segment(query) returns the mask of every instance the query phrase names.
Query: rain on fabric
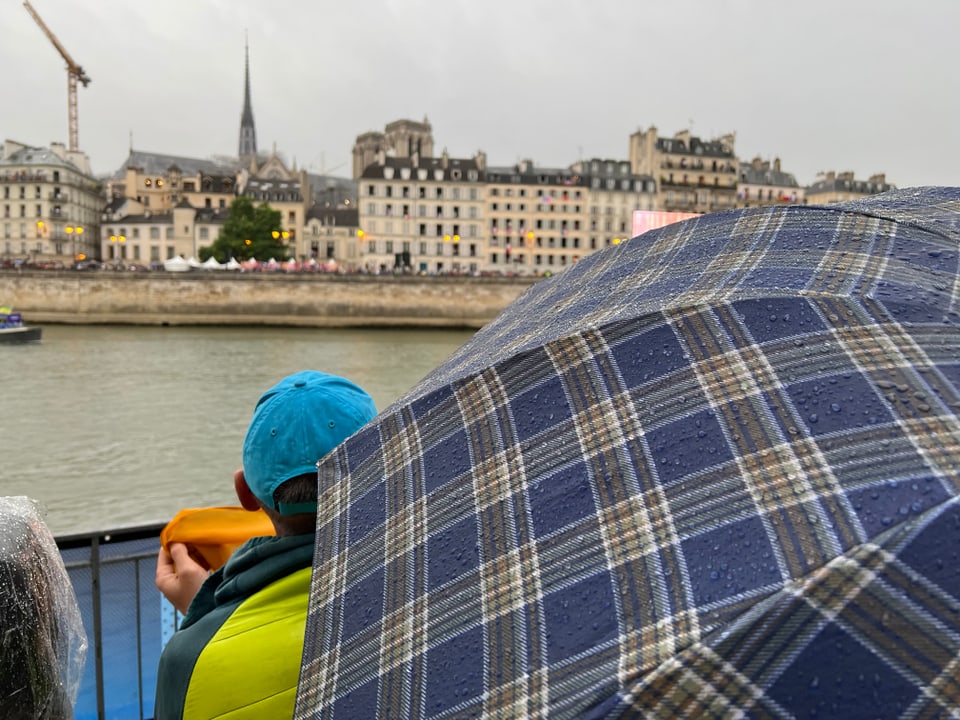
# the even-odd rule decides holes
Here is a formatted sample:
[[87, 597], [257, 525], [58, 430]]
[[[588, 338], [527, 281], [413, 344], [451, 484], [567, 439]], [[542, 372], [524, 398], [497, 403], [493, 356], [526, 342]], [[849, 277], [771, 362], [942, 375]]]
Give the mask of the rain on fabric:
[[931, 188], [890, 193], [843, 205], [756, 209], [713, 214], [646, 233], [536, 284], [424, 380], [319, 464], [320, 505], [312, 591], [296, 718], [587, 717], [769, 716], [872, 717], [940, 716], [960, 706], [960, 573], [960, 492], [960, 188]]

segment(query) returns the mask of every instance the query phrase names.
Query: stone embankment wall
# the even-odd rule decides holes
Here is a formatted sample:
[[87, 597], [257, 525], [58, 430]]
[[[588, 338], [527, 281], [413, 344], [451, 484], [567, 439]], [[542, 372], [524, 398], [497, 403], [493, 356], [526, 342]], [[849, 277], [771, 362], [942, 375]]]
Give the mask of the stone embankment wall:
[[0, 304], [9, 304], [23, 314], [26, 323], [177, 325], [262, 325], [328, 327], [415, 327], [480, 328], [535, 282], [535, 278], [346, 276], [315, 274], [247, 273], [238, 274], [87, 271], [28, 271], [4, 270], [0, 272]]

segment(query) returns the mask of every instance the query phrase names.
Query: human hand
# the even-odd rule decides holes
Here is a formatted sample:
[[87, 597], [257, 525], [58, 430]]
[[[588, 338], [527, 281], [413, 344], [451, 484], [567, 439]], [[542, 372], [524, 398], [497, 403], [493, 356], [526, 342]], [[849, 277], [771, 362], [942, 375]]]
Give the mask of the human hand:
[[171, 543], [169, 553], [162, 547], [158, 553], [155, 583], [160, 592], [168, 599], [181, 614], [185, 614], [192, 600], [209, 574], [208, 570], [194, 560], [190, 555], [187, 546], [181, 543]]

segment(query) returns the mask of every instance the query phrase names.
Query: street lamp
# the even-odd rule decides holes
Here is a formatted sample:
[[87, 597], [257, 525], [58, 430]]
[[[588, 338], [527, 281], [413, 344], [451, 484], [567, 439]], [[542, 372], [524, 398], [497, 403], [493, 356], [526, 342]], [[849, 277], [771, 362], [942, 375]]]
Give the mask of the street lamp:
[[123, 243], [125, 243], [126, 239], [125, 235], [110, 235], [111, 248], [112, 248], [111, 252], [113, 259], [119, 263], [121, 258]]
[[75, 258], [77, 254], [76, 249], [76, 244], [84, 232], [84, 228], [81, 226], [69, 226], [69, 225], [64, 228], [66, 233], [71, 239], [71, 253]]

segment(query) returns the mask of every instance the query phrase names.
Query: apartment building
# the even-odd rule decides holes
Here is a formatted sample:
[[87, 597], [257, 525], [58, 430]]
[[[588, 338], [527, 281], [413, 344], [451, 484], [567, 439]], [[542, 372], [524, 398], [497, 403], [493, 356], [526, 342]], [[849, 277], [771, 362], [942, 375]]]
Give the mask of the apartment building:
[[485, 270], [541, 274], [556, 272], [600, 249], [630, 239], [633, 210], [652, 209], [655, 203], [655, 186], [652, 177], [631, 174], [629, 162], [595, 159], [576, 163], [569, 168], [541, 168], [528, 159], [512, 167], [490, 167], [487, 172], [485, 215], [488, 224], [489, 246]]
[[142, 202], [128, 198], [115, 198], [104, 210], [101, 227], [99, 257], [109, 264], [126, 266], [133, 265], [153, 266], [177, 256], [198, 258], [200, 247], [209, 246], [217, 238], [229, 211], [223, 208], [194, 208], [185, 197], [173, 208], [159, 212], [144, 206]]
[[735, 154], [735, 134], [731, 133], [712, 140], [704, 140], [691, 134], [689, 130], [678, 132], [671, 138], [660, 137], [655, 126], [645, 131], [639, 130], [631, 135], [629, 141], [629, 159], [633, 174], [654, 176], [657, 184], [659, 197], [658, 210], [678, 212], [705, 213], [736, 208], [739, 163]]
[[311, 259], [323, 265], [330, 270], [356, 271], [361, 268], [360, 243], [357, 234], [359, 227], [359, 215], [356, 207], [344, 208], [314, 204], [306, 212], [304, 234], [304, 241], [309, 250], [308, 263]]
[[870, 176], [868, 180], [856, 180], [852, 171], [840, 172], [831, 171], [818, 174], [813, 184], [806, 189], [806, 200], [808, 204], [824, 204], [849, 201], [894, 189], [894, 185], [887, 183], [883, 173]]
[[157, 153], [131, 150], [126, 160], [118, 171], [106, 182], [106, 194], [109, 199], [126, 198], [134, 200], [151, 212], [158, 213], [170, 211], [184, 200], [196, 208], [227, 209], [235, 196], [239, 172], [235, 164], [224, 161], [207, 160]]
[[631, 172], [630, 162], [626, 160], [611, 160], [594, 159], [573, 164], [574, 169], [586, 178], [588, 189], [588, 248], [590, 252], [618, 244], [632, 235], [633, 213], [637, 211], [651, 211], [657, 208], [656, 181], [651, 175], [638, 175]]
[[2, 213], [2, 235], [0, 249], [4, 258], [27, 262], [69, 265], [76, 259], [94, 255], [97, 247], [101, 210], [105, 204], [100, 184], [92, 175], [89, 159], [84, 153], [68, 151], [62, 143], [52, 143], [49, 148], [33, 147], [7, 139], [0, 157], [0, 209]]
[[738, 208], [777, 205], [797, 205], [804, 204], [804, 190], [797, 182], [793, 174], [782, 171], [780, 159], [775, 157], [772, 163], [757, 156], [750, 163], [739, 163], [739, 180], [737, 192]]
[[482, 152], [471, 158], [450, 158], [446, 152], [437, 158], [421, 157], [416, 153], [409, 157], [388, 156], [382, 148], [374, 163], [366, 167], [358, 181], [358, 233], [363, 269], [370, 272], [391, 272], [395, 269], [420, 273], [477, 273], [482, 270], [486, 246], [483, 224], [483, 189], [486, 178], [486, 158]]

